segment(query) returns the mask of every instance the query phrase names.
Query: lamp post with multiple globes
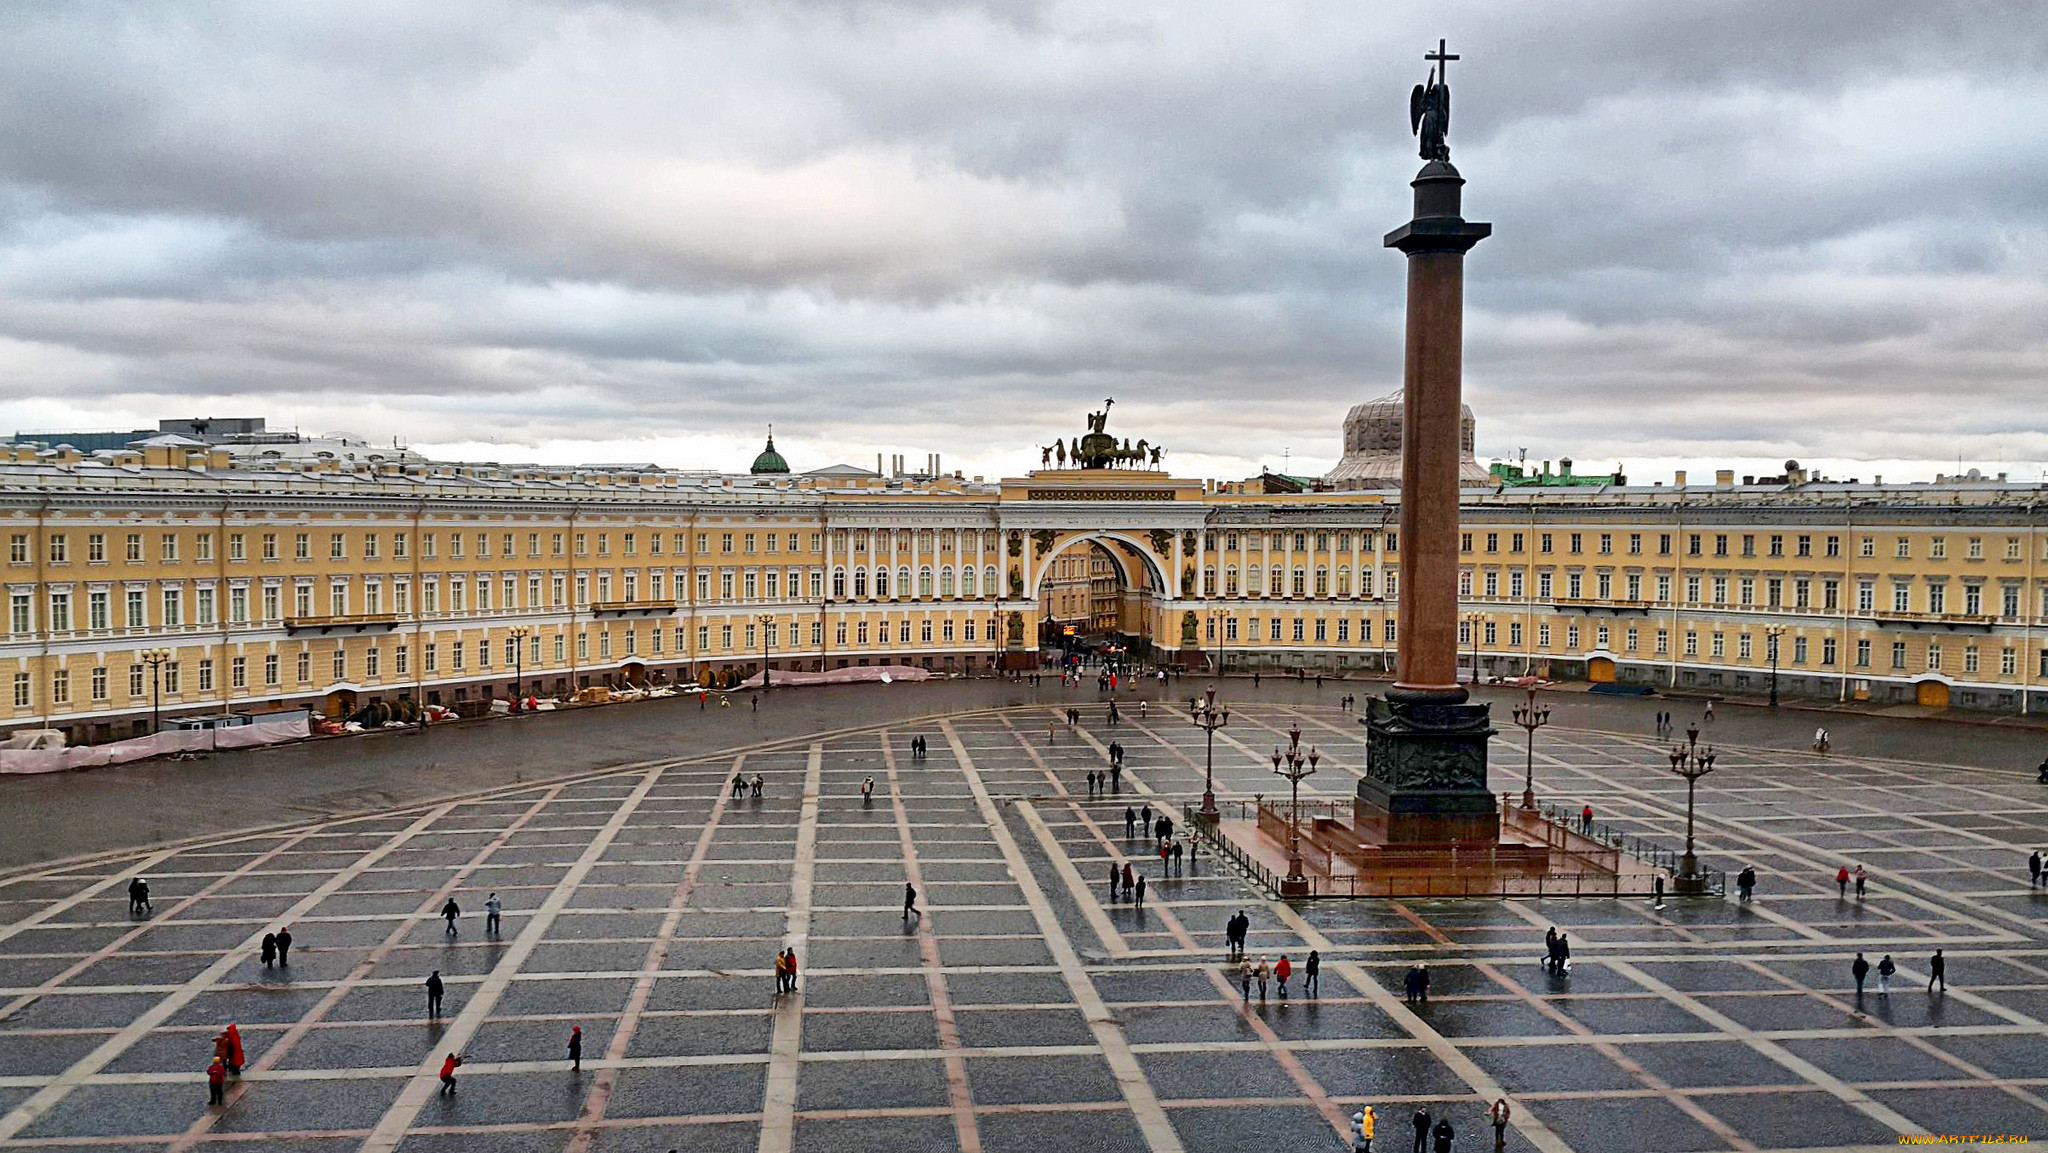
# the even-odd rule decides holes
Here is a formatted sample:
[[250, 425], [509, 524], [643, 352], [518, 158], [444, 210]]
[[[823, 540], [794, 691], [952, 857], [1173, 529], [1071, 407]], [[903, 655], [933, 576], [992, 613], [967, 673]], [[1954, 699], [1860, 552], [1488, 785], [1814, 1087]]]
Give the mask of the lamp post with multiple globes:
[[1686, 729], [1687, 745], [1674, 745], [1667, 755], [1671, 763], [1670, 771], [1684, 779], [1687, 784], [1686, 825], [1685, 847], [1675, 887], [1678, 893], [1698, 893], [1704, 889], [1704, 879], [1699, 873], [1694, 841], [1694, 808], [1696, 784], [1699, 779], [1712, 772], [1717, 754], [1711, 746], [1703, 747], [1698, 744], [1700, 731], [1696, 723]]
[[170, 661], [174, 655], [171, 650], [164, 648], [150, 648], [142, 651], [137, 655], [151, 668], [152, 702], [151, 733], [160, 732], [161, 678], [161, 666]]
[[1769, 707], [1774, 710], [1778, 707], [1778, 675], [1780, 639], [1787, 630], [1785, 626], [1773, 624], [1765, 627], [1764, 631], [1770, 664]]
[[1284, 750], [1276, 747], [1272, 756], [1274, 771], [1290, 781], [1291, 800], [1288, 872], [1281, 885], [1281, 895], [1286, 896], [1305, 896], [1309, 890], [1300, 851], [1299, 822], [1299, 782], [1315, 773], [1320, 759], [1319, 751], [1312, 745], [1306, 752], [1300, 748], [1301, 730], [1297, 722], [1289, 731], [1289, 746]]
[[1216, 700], [1216, 689], [1212, 687], [1206, 690], [1204, 695], [1192, 711], [1193, 724], [1206, 733], [1207, 755], [1205, 770], [1205, 786], [1198, 818], [1205, 824], [1213, 826], [1219, 819], [1220, 815], [1216, 807], [1213, 789], [1213, 741], [1216, 730], [1228, 726], [1229, 714], [1227, 707], [1219, 710]]
[[521, 712], [526, 693], [523, 682], [523, 660], [526, 640], [532, 630], [526, 626], [515, 626], [508, 630], [508, 636], [514, 643], [515, 682], [511, 707], [513, 712]]
[[1525, 785], [1521, 808], [1532, 811], [1535, 807], [1533, 795], [1533, 740], [1535, 731], [1548, 724], [1550, 719], [1550, 710], [1548, 705], [1537, 705], [1535, 687], [1527, 689], [1527, 700], [1512, 710], [1513, 723], [1525, 729], [1527, 740], [1525, 751]]

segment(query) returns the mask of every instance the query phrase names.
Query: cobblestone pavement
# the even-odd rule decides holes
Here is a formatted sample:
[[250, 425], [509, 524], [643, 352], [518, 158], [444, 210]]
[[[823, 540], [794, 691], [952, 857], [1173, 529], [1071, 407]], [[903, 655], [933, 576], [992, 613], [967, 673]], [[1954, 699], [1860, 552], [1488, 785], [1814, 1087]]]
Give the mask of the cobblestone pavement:
[[[0, 1148], [326, 1150], [983, 1150], [1337, 1150], [1349, 1112], [1370, 1101], [1382, 1115], [1379, 1149], [1407, 1150], [1414, 1109], [1450, 1117], [1460, 1151], [1492, 1148], [1485, 1102], [1514, 1101], [1506, 1148], [1566, 1151], [1896, 1147], [1902, 1134], [2048, 1134], [2048, 959], [2023, 858], [2048, 838], [2048, 811], [2030, 774], [1730, 746], [1700, 792], [1700, 841], [1709, 866], [1759, 870], [1758, 900], [1591, 901], [1267, 901], [1205, 854], [1170, 876], [1125, 836], [1124, 807], [1190, 800], [1201, 788], [1202, 737], [1176, 709], [1155, 704], [1111, 730], [1091, 703], [1078, 730], [1042, 704], [827, 730], [705, 758], [650, 758], [541, 784], [0, 875]], [[1647, 736], [1555, 726], [1538, 737], [1538, 792], [1670, 844], [1683, 839], [1683, 790]], [[1219, 792], [1272, 791], [1265, 752], [1296, 721], [1325, 752], [1316, 795], [1348, 796], [1360, 751], [1354, 719], [1325, 703], [1241, 705], [1216, 743]], [[1251, 955], [1325, 958], [1320, 995], [1245, 999], [1223, 965], [1223, 921], [1240, 908], [1251, 917]], [[220, 1111], [204, 1105], [212, 1036], [238, 1022], [248, 1062]], [[1123, 795], [1091, 800], [1083, 780], [1111, 738], [1130, 748]], [[1855, 995], [1848, 963], [1856, 951], [1899, 962], [1891, 993]], [[1108, 865], [1129, 858], [1150, 882], [1144, 907], [1108, 899]], [[1536, 963], [1549, 924], [1573, 937], [1573, 972], [1553, 978]], [[768, 962], [784, 946], [801, 958], [800, 993], [775, 996]], [[287, 968], [261, 965], [257, 940], [286, 924], [296, 937]], [[1496, 744], [1497, 789], [1520, 788], [1519, 739]], [[1401, 976], [1417, 960], [1431, 966], [1429, 1002], [1405, 1004]], [[1869, 895], [1838, 897], [1832, 875], [1845, 862], [1868, 868]], [[151, 914], [126, 915], [124, 885], [139, 872], [153, 885]], [[437, 968], [449, 986], [443, 1016], [428, 1020], [422, 980]], [[1927, 958], [1945, 948], [1954, 989], [1927, 993]], [[464, 1054], [455, 1093], [437, 1091], [443, 1054]], [[569, 1069], [564, 1046], [572, 1023], [583, 1027], [583, 1070]], [[483, 903], [494, 891], [505, 903], [501, 933], [485, 933]], [[731, 796], [734, 773], [765, 778], [762, 798]], [[452, 936], [435, 914], [452, 895], [464, 909]], [[902, 915], [904, 883], [919, 890], [920, 916]]]

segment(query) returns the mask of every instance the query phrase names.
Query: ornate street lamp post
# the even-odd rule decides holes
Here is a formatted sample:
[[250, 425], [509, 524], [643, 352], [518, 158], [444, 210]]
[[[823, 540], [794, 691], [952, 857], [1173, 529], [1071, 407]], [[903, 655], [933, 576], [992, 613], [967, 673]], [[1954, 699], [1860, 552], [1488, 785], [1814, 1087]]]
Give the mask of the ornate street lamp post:
[[1473, 666], [1471, 683], [1477, 686], [1480, 682], [1480, 631], [1482, 615], [1478, 613], [1467, 613], [1462, 618], [1468, 627], [1473, 649]]
[[1214, 635], [1216, 647], [1216, 675], [1220, 677], [1225, 674], [1225, 648], [1227, 641], [1225, 621], [1229, 610], [1221, 608], [1212, 608], [1207, 611], [1207, 618]]
[[1229, 715], [1227, 708], [1219, 710], [1216, 701], [1216, 688], [1210, 687], [1194, 709], [1192, 719], [1194, 725], [1205, 732], [1207, 747], [1207, 760], [1205, 768], [1205, 786], [1198, 818], [1202, 823], [1213, 826], [1220, 818], [1213, 791], [1213, 743], [1215, 731], [1228, 725]]
[[1305, 752], [1300, 747], [1301, 731], [1297, 722], [1289, 730], [1289, 746], [1284, 751], [1276, 747], [1273, 754], [1274, 771], [1290, 781], [1291, 799], [1288, 873], [1281, 886], [1282, 896], [1306, 896], [1309, 889], [1300, 852], [1299, 821], [1299, 782], [1315, 773], [1320, 754], [1313, 746]]
[[1771, 669], [1769, 688], [1769, 707], [1774, 710], [1778, 707], [1778, 684], [1779, 638], [1787, 631], [1785, 625], [1767, 625], [1764, 630]]
[[1696, 723], [1686, 730], [1687, 744], [1673, 747], [1668, 754], [1672, 772], [1687, 780], [1687, 795], [1685, 848], [1680, 864], [1680, 874], [1676, 881], [1676, 891], [1683, 893], [1698, 893], [1704, 890], [1704, 879], [1699, 873], [1694, 840], [1694, 810], [1696, 781], [1713, 771], [1716, 754], [1711, 746], [1703, 748], [1698, 743], [1700, 732]]
[[773, 614], [758, 614], [756, 618], [761, 630], [763, 659], [762, 678], [762, 688], [764, 692], [770, 687], [769, 659], [770, 651], [770, 635], [769, 631], [776, 619]]
[[152, 733], [160, 731], [161, 679], [159, 670], [163, 664], [171, 660], [173, 654], [171, 650], [163, 648], [150, 648], [142, 651], [138, 656], [150, 666], [152, 687]]
[[515, 674], [514, 692], [511, 708], [514, 713], [521, 711], [525, 695], [523, 680], [523, 659], [526, 638], [531, 634], [531, 629], [525, 626], [516, 626], [508, 630], [508, 635], [514, 642]]
[[1535, 808], [1533, 793], [1533, 739], [1535, 731], [1548, 724], [1550, 719], [1550, 708], [1546, 705], [1539, 706], [1536, 702], [1536, 690], [1532, 687], [1527, 690], [1527, 700], [1512, 710], [1513, 723], [1524, 728], [1527, 735], [1525, 770], [1525, 785], [1522, 801], [1522, 808], [1529, 811]]

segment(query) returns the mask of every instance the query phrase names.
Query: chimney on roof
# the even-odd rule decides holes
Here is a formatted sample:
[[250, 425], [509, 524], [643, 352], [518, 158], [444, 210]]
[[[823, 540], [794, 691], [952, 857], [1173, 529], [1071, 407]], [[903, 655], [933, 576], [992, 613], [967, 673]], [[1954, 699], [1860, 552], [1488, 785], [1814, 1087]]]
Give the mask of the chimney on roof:
[[1731, 486], [1734, 482], [1734, 473], [1732, 469], [1717, 469], [1715, 475], [1715, 482], [1717, 486]]
[[1687, 472], [1684, 470], [1676, 470], [1674, 476], [1674, 485], [1682, 487], [1687, 484]]

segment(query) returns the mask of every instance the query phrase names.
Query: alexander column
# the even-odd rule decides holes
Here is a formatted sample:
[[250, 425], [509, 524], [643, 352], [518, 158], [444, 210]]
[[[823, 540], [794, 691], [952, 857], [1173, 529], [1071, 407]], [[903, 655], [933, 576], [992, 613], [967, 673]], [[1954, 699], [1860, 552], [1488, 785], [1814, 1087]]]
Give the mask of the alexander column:
[[1410, 103], [1411, 121], [1425, 164], [1414, 180], [1414, 219], [1385, 236], [1385, 246], [1401, 249], [1408, 261], [1399, 559], [1401, 566], [1396, 683], [1381, 697], [1370, 700], [1367, 714], [1369, 763], [1357, 790], [1362, 810], [1380, 810], [1390, 843], [1496, 842], [1499, 817], [1487, 780], [1488, 705], [1469, 703], [1457, 676], [1463, 270], [1465, 253], [1490, 234], [1492, 225], [1465, 221], [1460, 213], [1463, 179], [1451, 163], [1447, 140], [1451, 98], [1445, 71], [1453, 56], [1440, 39], [1428, 83], [1415, 86]]

